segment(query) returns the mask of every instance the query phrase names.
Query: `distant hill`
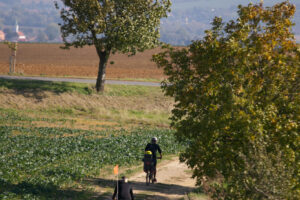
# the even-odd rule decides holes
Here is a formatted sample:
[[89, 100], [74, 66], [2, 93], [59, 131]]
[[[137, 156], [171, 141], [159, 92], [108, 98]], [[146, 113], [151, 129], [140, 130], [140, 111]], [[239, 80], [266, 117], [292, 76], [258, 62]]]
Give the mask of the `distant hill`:
[[[20, 26], [20, 30], [25, 33], [26, 36], [32, 41], [45, 41], [48, 39], [45, 32], [46, 27], [54, 23], [58, 23], [60, 19], [59, 13], [54, 6], [53, 0], [0, 0], [0, 29], [6, 29], [13, 30], [15, 25], [17, 21]], [[57, 35], [54, 41], [60, 41], [59, 35]]]
[[50, 23], [54, 22], [58, 22], [59, 18], [59, 12], [55, 9], [53, 1], [54, 0], [0, 0], [0, 20], [1, 18], [4, 25], [14, 25], [17, 19], [21, 26], [38, 27], [46, 27]]
[[[169, 43], [174, 44], [184, 45], [190, 43], [191, 40], [195, 40], [201, 38], [204, 34], [204, 30], [210, 29], [211, 25], [210, 24], [215, 16], [223, 17], [224, 21], [228, 21], [237, 17], [237, 7], [239, 4], [246, 5], [250, 3], [258, 3], [261, 1], [259, 0], [195, 0], [173, 0], [173, 6], [171, 16], [167, 19], [163, 20], [163, 24], [161, 28], [161, 32], [162, 40]], [[300, 0], [289, 0], [296, 5], [297, 11], [295, 16], [294, 21], [296, 25], [293, 30], [299, 43], [300, 41]], [[284, 1], [282, 0], [264, 0], [264, 4], [267, 6], [271, 6], [275, 4]]]
[[[238, 4], [246, 5], [250, 3], [250, 2], [254, 3], [258, 3], [261, 1], [259, 0], [173, 0], [174, 9], [178, 9], [180, 10], [184, 9], [188, 9], [196, 7], [209, 8], [226, 8], [224, 9], [233, 8], [231, 7], [236, 8]], [[282, 0], [264, 0], [264, 4], [266, 5], [270, 5], [284, 1]], [[296, 3], [300, 1], [298, 0], [291, 0], [292, 3]]]
[[[226, 21], [237, 17], [236, 13], [237, 7], [240, 4], [246, 5], [251, 2], [257, 3], [261, 0], [173, 0], [172, 12], [170, 16], [162, 21], [161, 32], [161, 39], [162, 41], [176, 45], [187, 45], [193, 40], [201, 38], [204, 34], [204, 30], [209, 29], [212, 19], [216, 16], [221, 16]], [[15, 24], [17, 19], [22, 31], [23, 31], [32, 38], [37, 38], [38, 34], [42, 39], [46, 27], [53, 23], [57, 24], [60, 20], [58, 11], [54, 8], [54, 0], [0, 0], [0, 30], [4, 28], [12, 28]], [[297, 7], [297, 12], [294, 21], [298, 23], [294, 29], [295, 34], [300, 41], [300, 0], [291, 0]], [[282, 2], [282, 0], [264, 0], [265, 5], [269, 6], [275, 3]]]

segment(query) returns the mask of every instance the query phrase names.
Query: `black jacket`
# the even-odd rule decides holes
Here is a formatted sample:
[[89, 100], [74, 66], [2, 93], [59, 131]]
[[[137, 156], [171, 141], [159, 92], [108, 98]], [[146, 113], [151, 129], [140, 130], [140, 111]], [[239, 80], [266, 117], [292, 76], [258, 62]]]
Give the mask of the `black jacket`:
[[[122, 179], [121, 181], [118, 181], [118, 198], [116, 199], [121, 200], [134, 200], [133, 191], [131, 185], [129, 183], [125, 183]], [[117, 193], [117, 187], [116, 185], [114, 193], [112, 198], [114, 199], [116, 197]]]
[[153, 158], [155, 161], [157, 157], [156, 154], [157, 150], [161, 155], [162, 152], [160, 146], [157, 144], [148, 143], [145, 149], [145, 151], [151, 151], [153, 156]]

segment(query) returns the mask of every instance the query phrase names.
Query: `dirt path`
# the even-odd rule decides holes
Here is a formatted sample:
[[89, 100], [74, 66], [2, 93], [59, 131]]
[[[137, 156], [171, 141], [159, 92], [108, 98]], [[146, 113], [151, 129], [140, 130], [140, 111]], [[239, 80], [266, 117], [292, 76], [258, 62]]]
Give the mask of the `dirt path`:
[[[195, 180], [191, 178], [191, 172], [185, 164], [179, 162], [177, 157], [173, 159], [168, 161], [164, 161], [158, 164], [158, 170], [157, 175], [158, 183], [147, 186], [145, 183], [145, 172], [140, 172], [136, 174], [129, 177], [129, 182], [132, 184], [136, 200], [175, 200], [184, 199], [187, 193], [191, 192], [195, 187]], [[113, 184], [112, 182], [104, 179], [97, 180], [97, 184], [102, 186], [97, 186], [96, 191], [103, 194], [96, 199], [111, 199]]]
[[158, 182], [157, 184], [152, 184], [148, 186], [144, 183], [145, 181], [145, 174], [143, 173], [138, 174], [130, 178], [134, 182], [133, 185], [136, 194], [138, 194], [142, 197], [147, 197], [143, 198], [148, 200], [164, 199], [181, 199], [185, 197], [187, 193], [191, 192], [195, 187], [195, 181], [191, 177], [191, 173], [187, 166], [183, 163], [179, 163], [178, 159], [175, 159], [162, 166], [158, 168], [157, 176]]

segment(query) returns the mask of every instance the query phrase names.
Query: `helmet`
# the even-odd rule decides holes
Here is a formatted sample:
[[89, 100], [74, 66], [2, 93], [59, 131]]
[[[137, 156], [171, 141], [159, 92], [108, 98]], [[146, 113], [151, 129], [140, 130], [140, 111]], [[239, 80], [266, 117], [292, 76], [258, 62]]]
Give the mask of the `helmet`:
[[150, 151], [146, 151], [145, 154], [148, 155], [152, 155], [152, 152]]
[[157, 141], [157, 137], [153, 137], [151, 140], [151, 141], [155, 141], [156, 142]]

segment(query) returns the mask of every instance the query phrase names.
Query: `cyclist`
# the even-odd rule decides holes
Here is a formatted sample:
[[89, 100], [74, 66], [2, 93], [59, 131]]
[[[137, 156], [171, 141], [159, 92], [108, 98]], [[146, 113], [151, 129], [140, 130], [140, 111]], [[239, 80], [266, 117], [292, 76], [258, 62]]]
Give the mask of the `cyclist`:
[[145, 151], [150, 151], [152, 152], [153, 160], [154, 178], [154, 182], [157, 182], [156, 177], [156, 171], [157, 159], [156, 152], [158, 151], [160, 155], [159, 159], [162, 159], [162, 151], [160, 147], [157, 143], [157, 139], [158, 138], [154, 137], [151, 139], [151, 143], [148, 143], [145, 149]]

